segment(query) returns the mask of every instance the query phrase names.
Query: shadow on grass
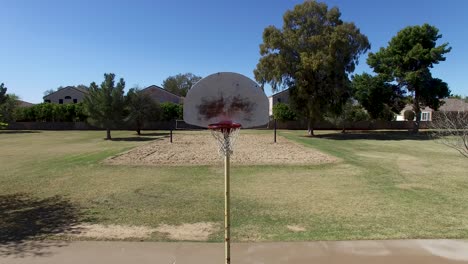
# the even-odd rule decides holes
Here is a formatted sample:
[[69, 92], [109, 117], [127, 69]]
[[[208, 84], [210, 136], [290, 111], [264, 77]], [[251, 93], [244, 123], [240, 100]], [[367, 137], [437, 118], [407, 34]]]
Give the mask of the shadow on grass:
[[158, 138], [144, 137], [124, 137], [122, 138], [112, 138], [111, 141], [127, 141], [131, 142], [140, 141], [147, 141], [162, 140], [162, 138]]
[[66, 246], [68, 242], [55, 240], [43, 240], [48, 238], [52, 235], [57, 235], [69, 232], [78, 232], [76, 226], [83, 217], [81, 210], [62, 197], [58, 196], [42, 199], [29, 196], [25, 194], [14, 194], [10, 195], [0, 195], [0, 257], [12, 255], [16, 257], [22, 257], [30, 255], [37, 256], [43, 256], [52, 254], [48, 248]]
[[22, 130], [8, 130], [4, 131], [0, 130], [0, 134], [20, 134], [37, 133], [41, 133], [41, 131]]
[[430, 136], [430, 132], [422, 131], [417, 134], [411, 132], [405, 131], [350, 131], [345, 133], [334, 133], [318, 135], [314, 136], [317, 138], [323, 138], [337, 140], [429, 140], [435, 138]]
[[170, 134], [170, 132], [153, 132], [151, 133], [142, 133], [138, 136], [159, 136], [168, 137]]

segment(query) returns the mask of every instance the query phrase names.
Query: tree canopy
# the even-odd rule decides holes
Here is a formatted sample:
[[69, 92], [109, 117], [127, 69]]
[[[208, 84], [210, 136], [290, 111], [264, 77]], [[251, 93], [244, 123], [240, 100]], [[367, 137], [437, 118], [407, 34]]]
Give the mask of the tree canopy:
[[117, 84], [116, 86], [114, 81], [115, 75], [116, 74], [111, 73], [107, 74], [104, 74], [104, 80], [99, 87], [95, 82], [90, 83], [89, 94], [84, 99], [84, 105], [87, 115], [89, 116], [88, 120], [91, 124], [107, 129], [107, 134], [106, 139], [111, 139], [111, 129], [114, 128], [123, 121], [124, 115], [125, 102], [124, 93], [125, 83], [122, 77]]
[[184, 74], [178, 74], [174, 76], [169, 77], [164, 80], [162, 85], [164, 89], [170, 92], [180, 96], [186, 96], [187, 93], [190, 88], [197, 82], [201, 79], [201, 77], [193, 74], [191, 73], [186, 73]]
[[313, 135], [313, 124], [324, 116], [326, 112], [331, 111], [338, 112], [350, 95], [350, 83], [348, 74], [354, 71], [360, 55], [367, 51], [370, 47], [367, 37], [361, 33], [354, 23], [344, 22], [340, 19], [341, 14], [338, 8], [334, 7], [329, 9], [326, 4], [313, 1], [307, 1], [302, 4], [296, 5], [294, 9], [286, 12], [283, 17], [283, 25], [281, 29], [271, 26], [267, 27], [263, 33], [263, 42], [260, 46], [261, 57], [254, 72], [256, 80], [262, 84], [269, 83], [275, 91], [280, 89], [289, 88], [291, 103], [298, 113], [303, 114], [309, 121], [309, 135]]
[[440, 99], [444, 98], [450, 95], [450, 91], [447, 84], [440, 79], [432, 77], [430, 70], [436, 64], [445, 60], [444, 54], [450, 52], [451, 48], [447, 42], [437, 46], [437, 40], [442, 37], [436, 27], [424, 23], [422, 26], [410, 26], [403, 29], [395, 35], [384, 49], [382, 46], [378, 52], [369, 54], [367, 62], [369, 65], [377, 73], [384, 76], [390, 81], [395, 81], [401, 89], [404, 89], [413, 95], [413, 109], [416, 114], [415, 133], [419, 128], [419, 122], [421, 118], [421, 107], [428, 106], [436, 110], [440, 105]]
[[354, 75], [352, 78], [353, 96], [367, 111], [372, 119], [394, 120], [394, 113], [399, 113], [404, 107], [406, 103], [403, 91], [395, 84], [387, 82], [384, 77], [380, 75], [376, 76], [372, 76], [366, 73], [359, 75]]

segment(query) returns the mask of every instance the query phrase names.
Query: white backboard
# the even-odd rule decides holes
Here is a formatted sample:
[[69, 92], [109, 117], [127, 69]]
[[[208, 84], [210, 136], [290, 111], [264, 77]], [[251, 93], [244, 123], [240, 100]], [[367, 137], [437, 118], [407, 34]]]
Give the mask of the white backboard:
[[208, 125], [225, 121], [229, 121], [241, 124], [243, 128], [255, 127], [265, 125], [269, 120], [268, 110], [269, 106], [268, 100], [264, 92], [257, 83], [247, 77], [237, 73], [225, 72], [220, 72], [208, 76], [202, 79], [193, 86], [188, 92], [184, 100], [184, 120], [186, 123], [202, 127], [208, 127]]

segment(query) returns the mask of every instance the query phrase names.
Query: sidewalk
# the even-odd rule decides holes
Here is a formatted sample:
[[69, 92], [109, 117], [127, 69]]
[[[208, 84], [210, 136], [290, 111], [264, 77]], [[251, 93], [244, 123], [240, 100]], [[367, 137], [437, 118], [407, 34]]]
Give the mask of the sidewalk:
[[[443, 264], [468, 263], [468, 240], [389, 240], [384, 241], [283, 242], [275, 243], [236, 243], [232, 245], [232, 263], [272, 264], [277, 263], [324, 263], [328, 264], [341, 263], [371, 264], [378, 263], [394, 263], [402, 264], [406, 263]], [[44, 242], [34, 242], [13, 246], [0, 246], [0, 263], [5, 264], [41, 263], [54, 264], [75, 264], [82, 263], [119, 264], [123, 263], [142, 264], [180, 264], [184, 263], [199, 264], [224, 263], [224, 245], [217, 243], [187, 243], [135, 242], [116, 242], [82, 241], [72, 242], [46, 241]]]

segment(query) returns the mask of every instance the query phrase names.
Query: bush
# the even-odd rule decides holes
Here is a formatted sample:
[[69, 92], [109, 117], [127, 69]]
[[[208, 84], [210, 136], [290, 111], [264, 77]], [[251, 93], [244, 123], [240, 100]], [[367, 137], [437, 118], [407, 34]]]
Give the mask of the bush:
[[289, 105], [283, 103], [279, 103], [273, 106], [273, 115], [274, 119], [281, 121], [297, 120], [297, 116], [295, 112], [291, 109]]
[[405, 110], [404, 113], [404, 119], [408, 121], [413, 121], [415, 117], [415, 113], [411, 110]]
[[74, 122], [85, 121], [87, 117], [84, 113], [82, 103], [74, 104], [60, 104], [46, 103], [42, 103], [29, 107], [25, 107], [16, 109], [16, 121], [43, 122]]
[[161, 118], [159, 118], [163, 121], [168, 121], [180, 119], [183, 119], [183, 107], [181, 104], [177, 104], [170, 102], [165, 102], [160, 104], [161, 112]]

